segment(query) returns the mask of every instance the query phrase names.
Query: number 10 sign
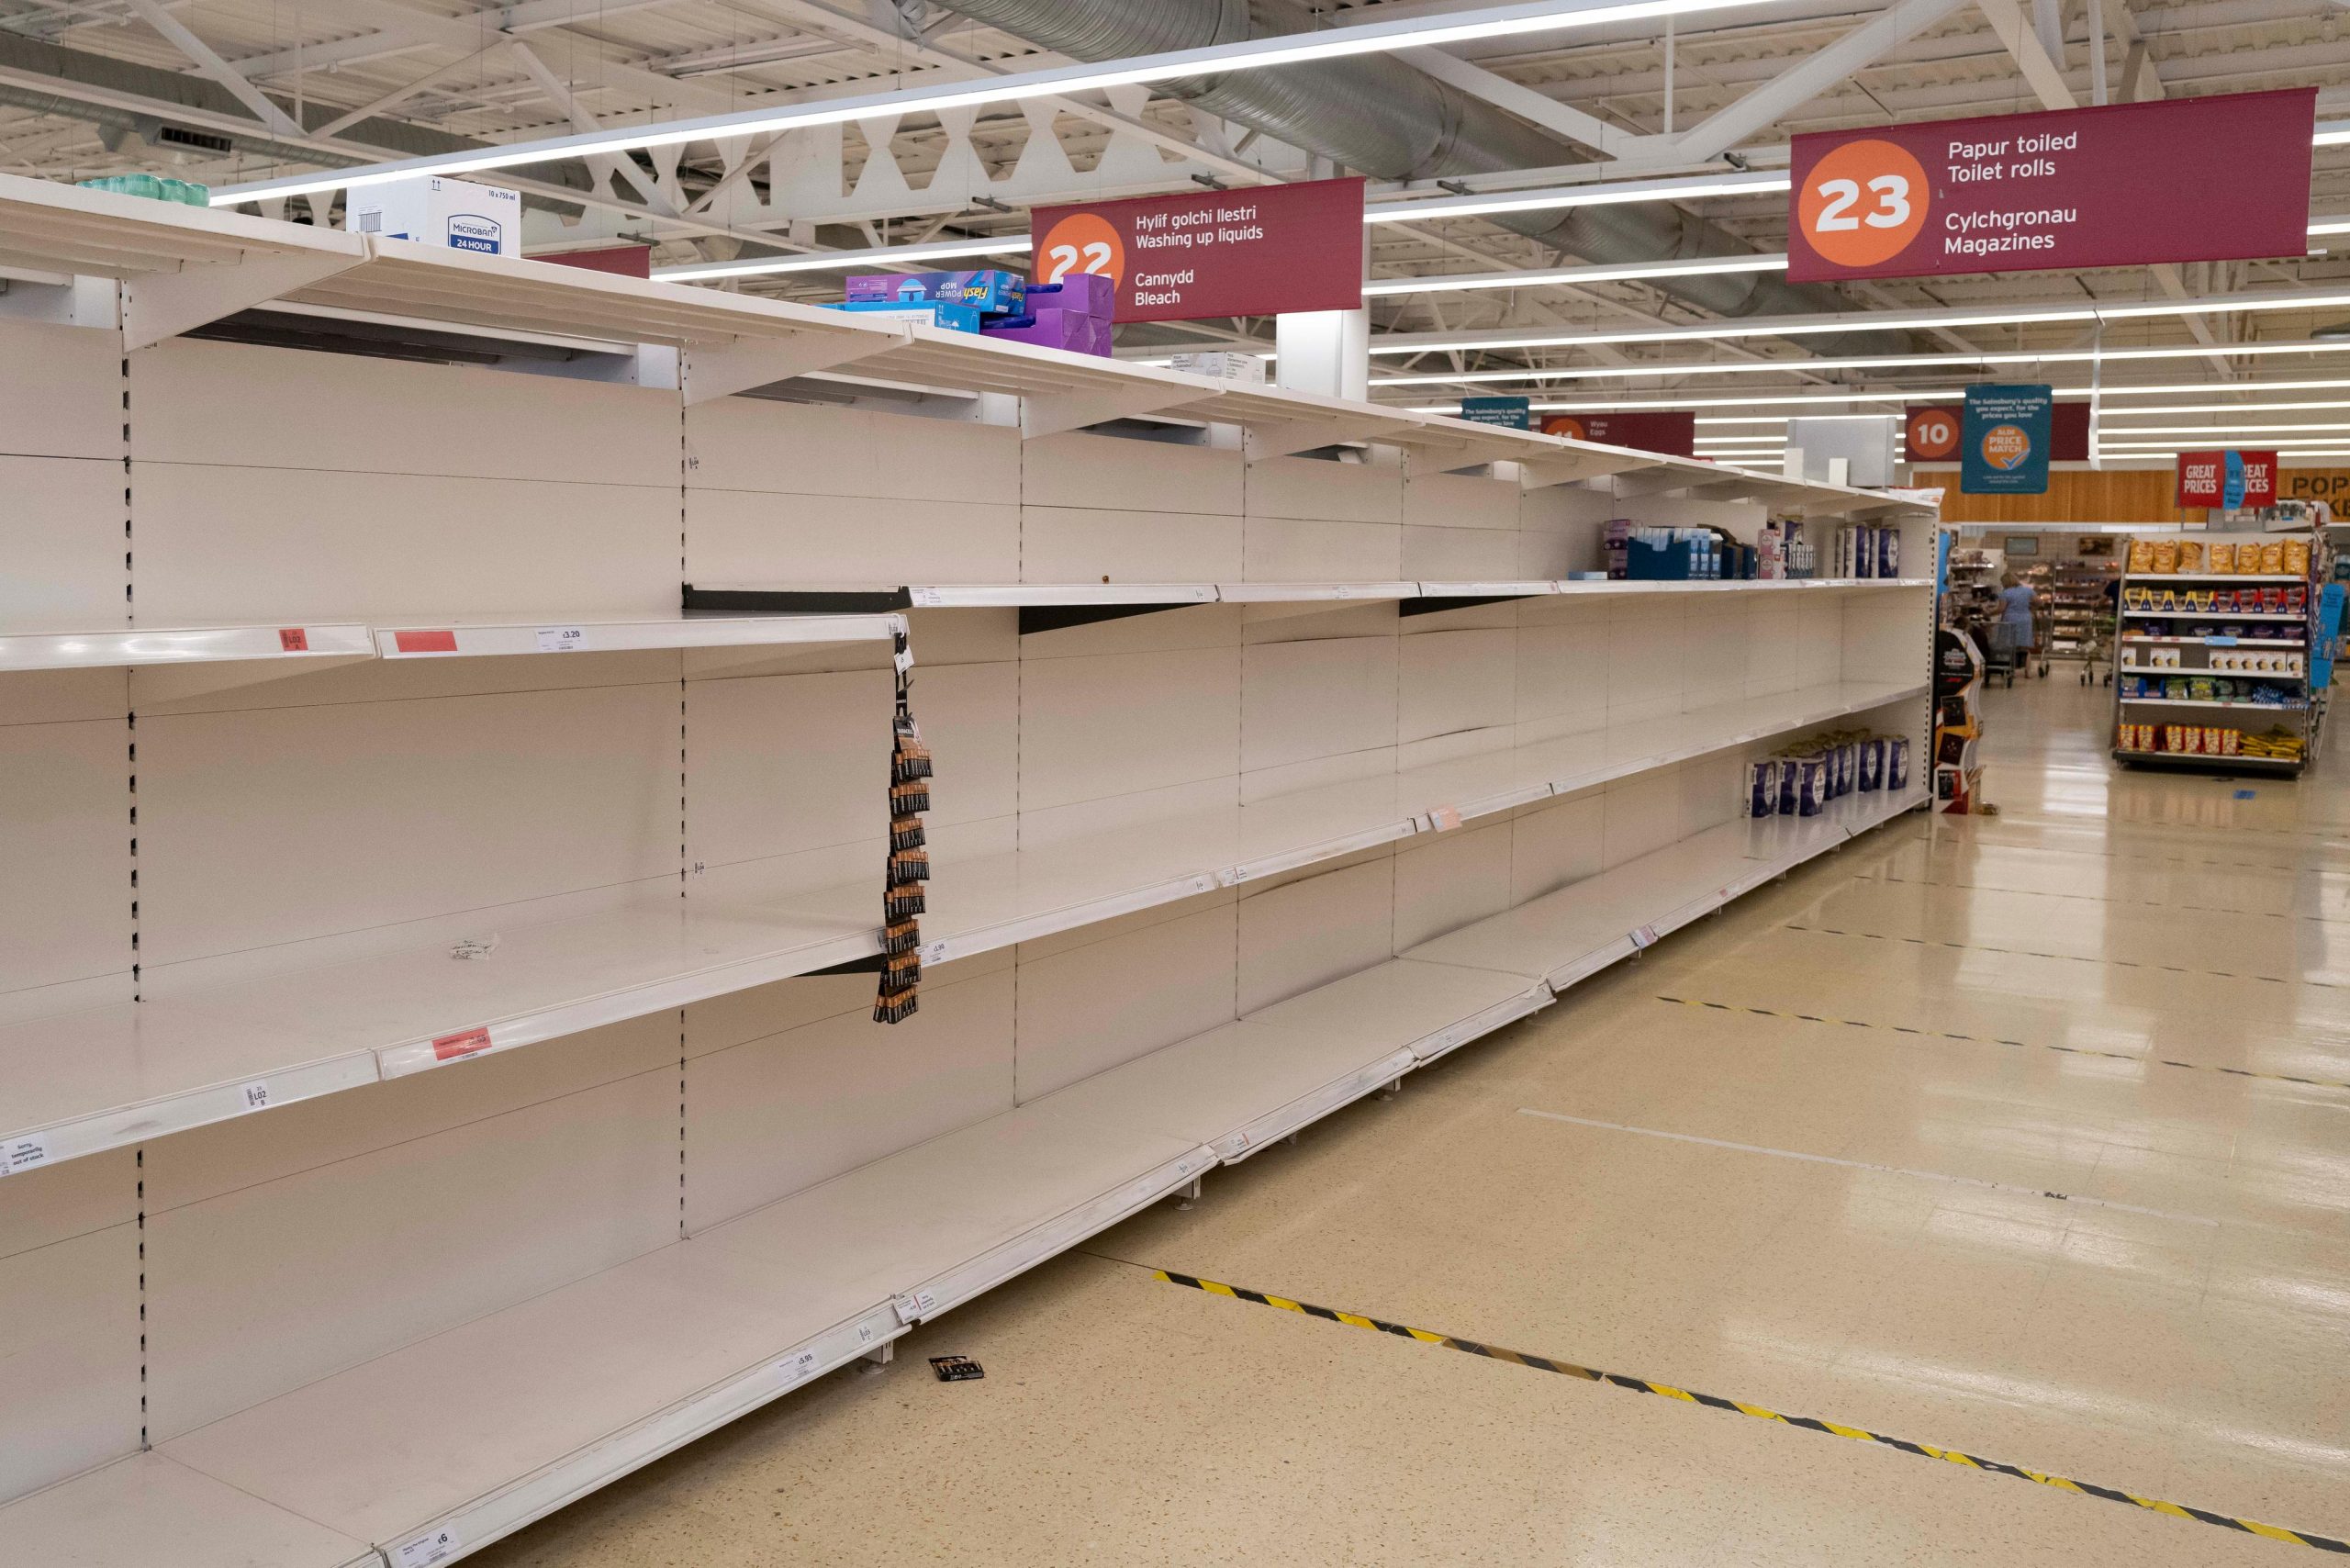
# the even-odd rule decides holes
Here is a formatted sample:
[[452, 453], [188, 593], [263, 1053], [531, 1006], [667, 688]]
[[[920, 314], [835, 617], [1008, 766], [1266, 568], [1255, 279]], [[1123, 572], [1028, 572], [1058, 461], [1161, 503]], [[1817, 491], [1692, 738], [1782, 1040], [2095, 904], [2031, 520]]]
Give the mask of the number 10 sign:
[[1788, 275], [1792, 281], [2076, 269], [2167, 263], [2301, 255], [2306, 247], [2315, 89], [2289, 90], [1799, 135], [1792, 140]]

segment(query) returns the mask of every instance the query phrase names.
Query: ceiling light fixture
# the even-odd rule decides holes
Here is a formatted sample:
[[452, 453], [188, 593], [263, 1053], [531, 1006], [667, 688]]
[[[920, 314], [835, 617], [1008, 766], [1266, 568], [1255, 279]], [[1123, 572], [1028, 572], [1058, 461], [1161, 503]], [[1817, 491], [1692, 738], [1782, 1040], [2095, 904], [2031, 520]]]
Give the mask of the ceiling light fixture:
[[687, 264], [654, 269], [652, 276], [664, 281], [696, 281], [774, 274], [1030, 252], [1033, 242], [1028, 234], [993, 239], [971, 239], [863, 249], [818, 252], [799, 255]]
[[790, 129], [1077, 94], [1121, 85], [1552, 32], [1760, 5], [1762, 0], [1536, 0], [1526, 3], [1260, 38], [1105, 62], [1081, 62], [1054, 69], [632, 127], [354, 167], [218, 188], [210, 194], [211, 206], [370, 185], [422, 174], [450, 175], [711, 140], [768, 134]]
[[1374, 384], [1380, 386], [1423, 386], [1687, 375], [1739, 375], [1757, 374], [1807, 374], [1831, 370], [1886, 369], [1917, 366], [1930, 370], [1976, 365], [2114, 362], [2168, 359], [2350, 352], [2350, 342], [2297, 342], [2267, 343], [2224, 342], [2208, 345], [2097, 351], [2065, 351], [1778, 359], [1730, 363], [1714, 362], [1580, 366], [1551, 369], [1504, 370], [1382, 376]]
[[1369, 297], [1472, 290], [1534, 287], [1785, 270], [1787, 262], [1784, 255], [1757, 254], [1707, 258], [1695, 261], [1673, 261], [1563, 268], [1551, 270], [1372, 280], [1362, 285], [1362, 293]]

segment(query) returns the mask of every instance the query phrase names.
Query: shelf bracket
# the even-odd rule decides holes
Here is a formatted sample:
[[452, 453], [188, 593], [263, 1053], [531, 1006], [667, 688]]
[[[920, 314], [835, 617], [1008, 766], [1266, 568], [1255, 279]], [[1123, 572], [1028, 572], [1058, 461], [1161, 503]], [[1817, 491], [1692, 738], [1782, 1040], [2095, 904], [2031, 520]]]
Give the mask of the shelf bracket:
[[826, 332], [780, 340], [738, 339], [729, 342], [688, 346], [683, 356], [684, 403], [690, 406], [798, 376], [841, 366], [906, 345], [911, 335], [859, 331], [834, 333]]
[[1149, 413], [1200, 400], [1198, 388], [1146, 383], [1137, 386], [1080, 390], [1043, 395], [1026, 394], [1021, 398], [1021, 427], [1024, 440], [1033, 440], [1123, 418]]
[[1176, 603], [1151, 602], [1147, 603], [1059, 605], [1030, 605], [1018, 608], [1018, 631], [1023, 635], [1187, 608], [1200, 600]]
[[1246, 430], [1246, 457], [1251, 463], [1346, 442], [1363, 440], [1392, 430], [1405, 428], [1416, 421], [1403, 418], [1382, 418], [1367, 414], [1360, 419], [1337, 416], [1325, 420], [1304, 420], [1250, 424]]
[[1710, 482], [1707, 476], [1666, 468], [1620, 473], [1614, 476], [1616, 494], [1622, 498], [1682, 491]]
[[1447, 597], [1441, 596], [1413, 597], [1398, 600], [1398, 616], [1404, 617], [1438, 613], [1483, 605], [1514, 601], [1532, 595], [1497, 594], [1495, 595]]
[[1564, 452], [1553, 454], [1531, 454], [1515, 459], [1520, 465], [1522, 488], [1531, 489], [1606, 477], [1644, 466], [1639, 457], [1628, 454], [1618, 456], [1591, 452]]
[[122, 330], [126, 353], [141, 349], [274, 300], [364, 263], [365, 253], [300, 252], [250, 258], [235, 263], [207, 264], [168, 273], [143, 274], [124, 282]]

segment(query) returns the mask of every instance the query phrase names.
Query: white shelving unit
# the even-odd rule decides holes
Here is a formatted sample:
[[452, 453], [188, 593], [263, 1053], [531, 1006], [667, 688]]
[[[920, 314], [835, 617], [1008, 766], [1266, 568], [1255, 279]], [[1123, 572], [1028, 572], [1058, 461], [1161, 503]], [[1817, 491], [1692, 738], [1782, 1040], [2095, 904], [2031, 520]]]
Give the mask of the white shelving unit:
[[[764, 1403], [1555, 998], [1576, 980], [1920, 800], [1854, 795], [1816, 819], [1743, 820], [1737, 784], [1750, 757], [1830, 726], [1897, 730], [1925, 756], [1927, 581], [1590, 582], [1609, 518], [1716, 524], [1751, 538], [1773, 510], [1895, 522], [1924, 560], [1931, 516], [1895, 498], [532, 263], [481, 258], [0, 177], [0, 263], [68, 278], [0, 295], [0, 406], [28, 572], [0, 580], [0, 853], [20, 893], [0, 913], [0, 1562], [316, 1568], [452, 1561]], [[936, 758], [921, 1012], [893, 1029], [870, 1022], [893, 648], [912, 644], [912, 708]], [[576, 375], [396, 361], [285, 346], [286, 326], [339, 311], [578, 345]], [[269, 345], [235, 341], [250, 309], [277, 309]]]

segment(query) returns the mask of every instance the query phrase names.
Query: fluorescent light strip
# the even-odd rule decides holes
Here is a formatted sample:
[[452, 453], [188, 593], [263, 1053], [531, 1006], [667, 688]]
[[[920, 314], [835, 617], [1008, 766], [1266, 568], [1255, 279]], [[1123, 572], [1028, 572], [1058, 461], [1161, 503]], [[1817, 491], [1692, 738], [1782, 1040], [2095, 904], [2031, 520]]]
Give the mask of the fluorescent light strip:
[[[2141, 417], [2155, 413], [2222, 412], [2239, 413], [2269, 409], [2300, 409], [2350, 407], [2350, 402], [2336, 400], [2291, 400], [2255, 404], [2232, 402], [2145, 408], [2117, 408], [2105, 410], [2106, 417]], [[2339, 389], [2350, 386], [2350, 381], [2322, 381], [2228, 384], [2185, 384], [2149, 388], [2107, 387], [2102, 390], [2108, 398], [2121, 394], [2159, 393], [2168, 395], [2231, 389], [2256, 392], [2270, 390]], [[2056, 388], [2057, 395], [2088, 395], [2089, 388]]]
[[[1964, 396], [1959, 388], [1919, 391], [1817, 393], [1784, 396], [1763, 395], [1730, 398], [1627, 399], [1605, 401], [1530, 402], [1531, 410], [1551, 412], [1617, 412], [1650, 409], [1683, 409], [1711, 407], [1750, 407], [1759, 404], [1777, 405], [1856, 403], [1904, 403], [1916, 399], [1954, 398]], [[1447, 414], [1458, 413], [1457, 404], [1414, 406], [1408, 412]]]
[[1416, 375], [1380, 377], [1377, 386], [1426, 386], [1658, 376], [1807, 373], [1835, 370], [2074, 363], [2201, 358], [2216, 353], [2248, 356], [2298, 353], [2350, 353], [2350, 341], [2321, 342], [2238, 343], [2121, 350], [1989, 353], [1979, 354], [1943, 353], [1921, 355], [1799, 358], [1732, 363], [1712, 362], [1588, 366]]
[[1785, 256], [1756, 254], [1710, 258], [1689, 262], [1672, 261], [1609, 266], [1600, 265], [1535, 271], [1374, 280], [1362, 285], [1362, 294], [1372, 297], [1483, 289], [1519, 288], [1557, 285], [1573, 285], [1785, 270]]
[[[1486, 289], [1503, 289], [1785, 270], [1789, 263], [1785, 252], [1757, 252], [1685, 262], [1680, 261], [1443, 276], [1430, 275], [1373, 280], [1362, 286], [1367, 297]], [[2024, 363], [2062, 358], [2091, 359], [2097, 355], [2084, 352], [2067, 355], [1987, 355], [1971, 363]], [[2350, 232], [2350, 219], [2328, 219], [2312, 222], [2307, 231], [2312, 236]], [[1926, 363], [1934, 358], [1958, 363], [1964, 356], [1930, 356], [1927, 359], [1876, 361], [1872, 364]], [[1425, 207], [1415, 207], [1414, 216], [1425, 215]], [[1663, 195], [1640, 199], [1668, 199]], [[1788, 188], [1784, 180], [1775, 189]]]
[[1467, 196], [1393, 204], [1367, 208], [1363, 221], [1368, 225], [1420, 221], [1595, 206], [1684, 200], [1719, 196], [1782, 193], [1792, 189], [1791, 176], [1785, 173], [1757, 173], [1746, 174], [1693, 176], [1533, 191], [1516, 195]]
[[1100, 63], [1091, 62], [999, 77], [862, 95], [852, 97], [574, 135], [218, 188], [209, 199], [215, 207], [269, 197], [365, 186], [422, 174], [449, 175], [711, 140], [762, 135], [789, 129], [1078, 94], [1113, 86], [1566, 30], [1760, 5], [1760, 0], [1538, 0], [1531, 3], [1263, 38]]
[[2274, 435], [2288, 438], [2304, 434], [2350, 431], [2350, 422], [2311, 422], [2297, 424], [2274, 423], [2210, 426], [2186, 425], [2156, 425], [2121, 427], [2109, 432], [2117, 436], [2171, 436], [2183, 435], [2244, 439]]
[[2004, 312], [1930, 311], [1852, 314], [1741, 323], [1694, 323], [1688, 326], [1622, 332], [1585, 332], [1519, 337], [1427, 338], [1400, 342], [1374, 340], [1368, 350], [1373, 355], [1646, 342], [1729, 341], [1752, 337], [1794, 337], [1852, 332], [2079, 322], [2277, 309], [2329, 309], [2350, 306], [2350, 293], [2221, 297], [2144, 305], [2099, 304], [2084, 307], [2051, 307]]
[[653, 270], [653, 277], [668, 281], [692, 281], [817, 271], [1030, 252], [1033, 239], [1025, 234], [990, 240], [974, 239], [847, 251], [831, 251], [791, 256], [678, 265]]

